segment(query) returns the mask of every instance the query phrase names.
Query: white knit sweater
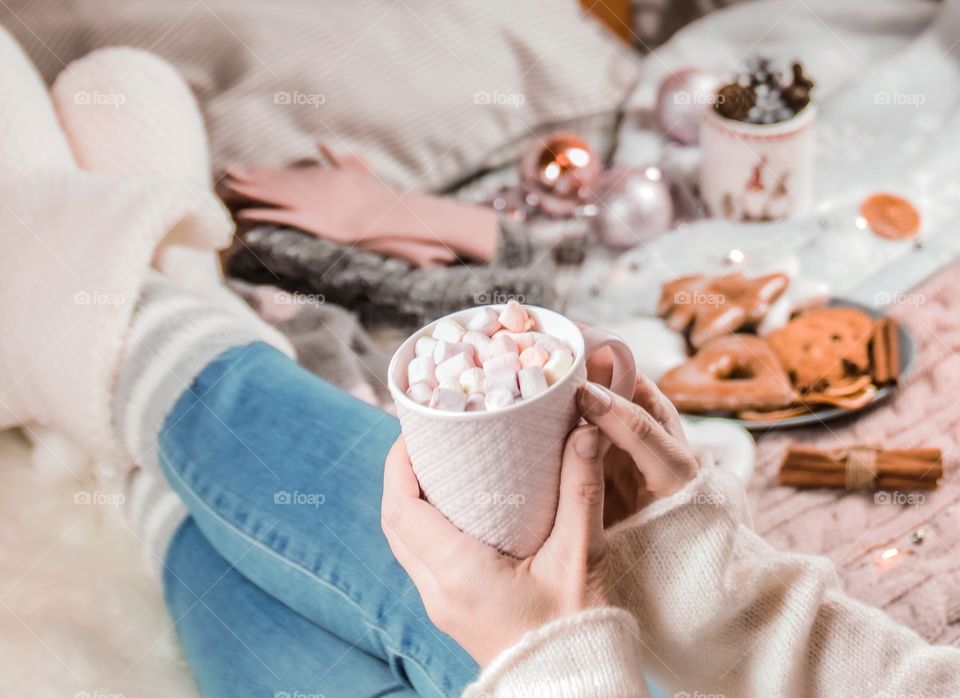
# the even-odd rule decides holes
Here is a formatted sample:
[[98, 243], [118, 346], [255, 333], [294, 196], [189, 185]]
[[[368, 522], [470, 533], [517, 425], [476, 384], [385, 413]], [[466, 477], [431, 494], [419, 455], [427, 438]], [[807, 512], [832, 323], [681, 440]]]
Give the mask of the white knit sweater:
[[611, 603], [618, 608], [593, 609], [555, 622], [529, 634], [494, 660], [464, 694], [468, 698], [483, 696], [556, 696], [574, 698], [645, 695], [640, 668], [676, 695], [773, 696], [918, 696], [925, 698], [960, 696], [960, 649], [933, 646], [883, 613], [843, 594], [831, 563], [824, 559], [774, 550], [741, 522], [746, 509], [742, 486], [734, 476], [710, 466], [676, 495], [658, 502], [609, 533], [615, 584]]

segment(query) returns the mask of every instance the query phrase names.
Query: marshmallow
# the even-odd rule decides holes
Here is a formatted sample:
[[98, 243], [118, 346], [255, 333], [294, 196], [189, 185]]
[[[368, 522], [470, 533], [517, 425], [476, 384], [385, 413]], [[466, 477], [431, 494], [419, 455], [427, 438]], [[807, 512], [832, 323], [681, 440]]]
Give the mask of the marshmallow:
[[505, 335], [510, 337], [516, 344], [521, 352], [526, 349], [533, 346], [540, 336], [540, 333], [532, 332], [528, 332], [512, 333], [504, 332]]
[[482, 368], [471, 368], [462, 372], [459, 377], [459, 386], [465, 393], [475, 393], [482, 392], [483, 388], [485, 374]]
[[467, 370], [476, 366], [471, 356], [463, 352], [459, 352], [445, 361], [437, 365], [435, 369], [435, 377], [438, 382], [442, 383], [449, 379], [456, 380], [459, 387], [459, 376]]
[[489, 393], [495, 390], [507, 390], [512, 396], [516, 396], [520, 394], [520, 390], [515, 371], [504, 371], [491, 374], [485, 372], [483, 387], [484, 392]]
[[525, 368], [533, 366], [541, 368], [545, 365], [548, 360], [550, 355], [543, 349], [537, 346], [533, 346], [522, 351], [519, 357], [521, 367]]
[[491, 339], [485, 334], [478, 331], [470, 330], [465, 333], [462, 339], [463, 343], [473, 346], [477, 352], [483, 347], [491, 343]]
[[465, 410], [467, 405], [467, 395], [459, 390], [451, 390], [443, 388], [439, 388], [434, 391], [430, 403], [430, 407], [442, 410], [456, 412], [461, 412]]
[[513, 332], [526, 332], [534, 327], [535, 323], [526, 310], [515, 300], [510, 300], [507, 305], [501, 312], [498, 318], [500, 325]]
[[489, 359], [483, 362], [483, 370], [488, 374], [506, 371], [518, 371], [521, 367], [518, 355], [515, 353], [506, 353]]
[[426, 405], [430, 403], [433, 393], [433, 388], [425, 383], [417, 383], [410, 386], [406, 393], [409, 398], [421, 405]]
[[504, 333], [499, 333], [493, 337], [489, 344], [479, 348], [479, 357], [481, 361], [485, 361], [491, 358], [506, 354], [512, 353], [517, 354], [519, 350], [514, 340]]
[[482, 333], [488, 337], [494, 334], [500, 327], [497, 312], [490, 308], [483, 308], [475, 315], [470, 320], [466, 326], [468, 330], [476, 331]]
[[546, 377], [542, 368], [534, 366], [521, 369], [518, 373], [518, 378], [520, 391], [523, 398], [527, 399], [545, 391], [549, 388]]
[[435, 365], [432, 357], [424, 356], [415, 358], [409, 363], [407, 371], [408, 385], [412, 386], [418, 383], [424, 383], [432, 388], [437, 386], [438, 382], [435, 373]]
[[438, 384], [437, 389], [440, 389], [463, 392], [460, 386], [458, 378], [447, 378]]
[[415, 345], [415, 356], [419, 357], [426, 356], [432, 356], [435, 348], [437, 344], [437, 340], [431, 337], [423, 336], [418, 339]]
[[557, 351], [569, 351], [569, 348], [566, 343], [550, 335], [542, 334], [536, 341], [535, 346], [538, 346], [549, 354], [552, 354]]
[[482, 392], [476, 392], [468, 395], [466, 409], [466, 411], [480, 411], [484, 410], [485, 396]]
[[487, 410], [492, 410], [508, 406], [514, 403], [514, 396], [507, 390], [500, 388], [496, 388], [486, 393], [484, 404]]
[[434, 328], [431, 337], [453, 343], [459, 343], [466, 330], [457, 322], [450, 319], [443, 319], [438, 322]]
[[466, 353], [473, 359], [474, 348], [471, 345], [462, 343], [453, 343], [442, 340], [438, 340], [434, 348], [433, 357], [434, 363], [438, 365], [453, 357], [459, 353]]
[[532, 313], [514, 299], [499, 311], [489, 307], [480, 308], [463, 323], [448, 319], [439, 320], [435, 323], [429, 336], [424, 335], [415, 340], [414, 357], [407, 366], [408, 389], [406, 394], [411, 400], [437, 409], [455, 412], [493, 410], [508, 406], [519, 400], [531, 398], [545, 391], [570, 371], [574, 362], [574, 353], [564, 340], [534, 329], [538, 325]]
[[573, 354], [566, 350], [559, 350], [552, 353], [549, 359], [543, 367], [543, 371], [549, 384], [552, 385], [565, 375], [569, 371], [573, 364]]

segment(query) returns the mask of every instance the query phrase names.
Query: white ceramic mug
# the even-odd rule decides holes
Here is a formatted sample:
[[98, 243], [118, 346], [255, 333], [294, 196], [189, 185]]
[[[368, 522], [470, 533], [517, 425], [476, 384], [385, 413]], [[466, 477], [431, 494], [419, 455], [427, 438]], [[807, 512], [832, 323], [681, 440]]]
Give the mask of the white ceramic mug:
[[[627, 345], [611, 333], [595, 328], [581, 329], [566, 317], [544, 308], [525, 306], [537, 320], [538, 330], [563, 340], [572, 348], [575, 357], [572, 368], [544, 393], [495, 411], [451, 412], [429, 408], [408, 398], [406, 368], [414, 354], [416, 339], [430, 333], [438, 320], [415, 333], [403, 343], [391, 359], [388, 380], [412, 464], [426, 498], [461, 530], [504, 552], [520, 559], [537, 552], [552, 530], [557, 507], [562, 450], [567, 436], [578, 420], [575, 393], [586, 381], [586, 359], [600, 348], [610, 347], [614, 357], [612, 390], [631, 400], [637, 376], [634, 359]], [[479, 310], [471, 308], [445, 316], [463, 324]], [[505, 306], [489, 306], [498, 311]]]
[[768, 221], [798, 216], [809, 212], [813, 204], [816, 107], [812, 103], [786, 121], [770, 124], [752, 124], [725, 118], [713, 109], [706, 110], [701, 126], [701, 167], [700, 171], [701, 195], [710, 215], [740, 221]]

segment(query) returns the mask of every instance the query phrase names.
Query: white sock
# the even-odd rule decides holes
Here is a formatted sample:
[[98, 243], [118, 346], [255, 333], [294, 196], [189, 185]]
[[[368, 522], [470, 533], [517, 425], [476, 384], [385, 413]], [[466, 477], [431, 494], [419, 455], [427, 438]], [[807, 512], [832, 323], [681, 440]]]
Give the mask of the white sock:
[[157, 560], [162, 561], [171, 537], [187, 514], [185, 507], [167, 485], [159, 468], [157, 448], [165, 420], [177, 402], [207, 365], [227, 350], [260, 341], [259, 335], [251, 324], [176, 287], [155, 271], [144, 286], [129, 329], [114, 391], [113, 422], [116, 438], [137, 466], [124, 480], [125, 514], [132, 531], [145, 543], [151, 568], [158, 572]]

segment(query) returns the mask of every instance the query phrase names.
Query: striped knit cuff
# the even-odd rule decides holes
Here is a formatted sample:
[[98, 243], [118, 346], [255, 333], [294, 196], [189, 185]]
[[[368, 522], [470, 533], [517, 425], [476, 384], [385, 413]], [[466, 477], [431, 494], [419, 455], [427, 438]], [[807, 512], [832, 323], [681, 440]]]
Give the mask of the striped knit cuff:
[[167, 550], [176, 531], [189, 514], [186, 507], [178, 495], [171, 490], [162, 477], [139, 468], [134, 468], [125, 477], [123, 484], [123, 514], [129, 528], [142, 544], [145, 564], [152, 577], [158, 581], [162, 580]]
[[231, 314], [199, 299], [169, 283], [159, 274], [153, 274], [144, 287], [131, 323], [119, 369], [113, 404], [113, 423], [116, 436], [134, 462], [157, 474], [158, 439], [166, 418], [181, 395], [187, 391], [204, 368], [227, 350], [261, 340], [255, 327]]

